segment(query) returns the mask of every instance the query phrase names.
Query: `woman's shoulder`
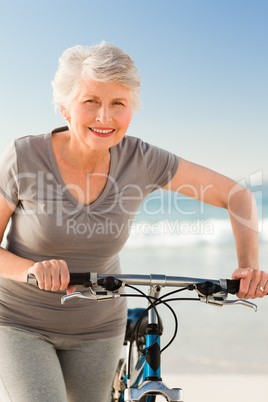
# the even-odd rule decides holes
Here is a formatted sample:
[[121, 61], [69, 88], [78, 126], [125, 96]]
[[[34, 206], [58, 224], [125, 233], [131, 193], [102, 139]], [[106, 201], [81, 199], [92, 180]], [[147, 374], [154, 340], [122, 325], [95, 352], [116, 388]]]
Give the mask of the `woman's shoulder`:
[[23, 136], [18, 138], [13, 141], [14, 146], [17, 152], [25, 152], [29, 151], [34, 153], [38, 152], [42, 152], [49, 147], [49, 142], [51, 142], [52, 134], [57, 133], [59, 133], [67, 130], [69, 128], [65, 127], [60, 127], [48, 132], [40, 134], [30, 135]]
[[118, 145], [118, 149], [123, 152], [132, 154], [133, 153], [139, 154], [143, 157], [147, 156], [145, 155], [150, 155], [150, 156], [155, 154], [159, 155], [163, 154], [165, 155], [169, 153], [171, 153], [170, 152], [156, 145], [150, 143], [138, 137], [130, 136], [126, 135]]
[[32, 150], [37, 148], [35, 147], [43, 147], [46, 142], [46, 138], [52, 133], [44, 133], [46, 134], [29, 135], [23, 136], [18, 138], [14, 140], [14, 146], [17, 152], [31, 151]]
[[18, 163], [20, 167], [27, 167], [31, 166], [36, 167], [36, 163], [37, 164], [49, 163], [50, 156], [51, 140], [53, 131], [51, 131], [46, 133], [33, 135], [29, 135], [23, 136], [18, 138], [13, 141], [13, 153], [15, 153]]
[[147, 148], [152, 147], [154, 147], [152, 145], [142, 140], [141, 138], [132, 136], [126, 135], [117, 146], [117, 148], [123, 151], [133, 152], [136, 151], [140, 151], [142, 154]]

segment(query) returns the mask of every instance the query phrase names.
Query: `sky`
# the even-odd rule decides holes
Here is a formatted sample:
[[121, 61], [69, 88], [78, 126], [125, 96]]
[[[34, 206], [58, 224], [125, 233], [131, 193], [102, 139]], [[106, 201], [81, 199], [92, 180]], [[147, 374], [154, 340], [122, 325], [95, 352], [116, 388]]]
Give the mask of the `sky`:
[[236, 180], [249, 182], [256, 177], [263, 181], [268, 181], [268, 78], [268, 0], [74, 0], [47, 0], [43, 2], [34, 0], [0, 0], [0, 42], [1, 53], [0, 74], [1, 80], [0, 103], [1, 107], [0, 156], [13, 138], [44, 133], [65, 124], [60, 115], [55, 113], [52, 103], [52, 91], [51, 84], [58, 65], [58, 60], [65, 49], [78, 44], [91, 46], [104, 40], [123, 49], [132, 57], [142, 78], [141, 98], [142, 102], [141, 111], [135, 114], [128, 133], [156, 145], [169, 150], [184, 158], [211, 168]]

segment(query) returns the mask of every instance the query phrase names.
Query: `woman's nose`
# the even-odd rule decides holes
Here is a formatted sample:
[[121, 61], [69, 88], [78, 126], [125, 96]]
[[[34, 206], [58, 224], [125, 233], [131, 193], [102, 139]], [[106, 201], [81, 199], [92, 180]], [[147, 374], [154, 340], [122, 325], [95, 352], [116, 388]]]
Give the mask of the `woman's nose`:
[[103, 124], [110, 122], [112, 120], [111, 113], [109, 106], [103, 105], [101, 105], [98, 109], [97, 115], [96, 116], [96, 120], [102, 123]]

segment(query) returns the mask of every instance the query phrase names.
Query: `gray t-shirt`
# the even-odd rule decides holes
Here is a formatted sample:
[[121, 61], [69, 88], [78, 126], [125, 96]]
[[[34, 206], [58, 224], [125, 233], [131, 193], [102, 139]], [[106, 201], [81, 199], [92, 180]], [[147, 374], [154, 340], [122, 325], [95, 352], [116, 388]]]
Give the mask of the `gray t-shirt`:
[[[120, 267], [118, 254], [127, 240], [133, 219], [145, 197], [155, 190], [166, 185], [176, 172], [178, 165], [178, 158], [171, 153], [143, 142], [138, 138], [127, 136], [117, 145], [110, 149], [111, 161], [109, 174], [106, 186], [96, 201], [86, 206], [78, 202], [65, 185], [57, 165], [52, 146], [52, 133], [67, 130], [65, 127], [47, 134], [23, 137], [14, 141], [8, 148], [0, 163], [0, 193], [9, 201], [16, 205], [8, 235], [7, 249], [13, 253], [36, 262], [51, 259], [62, 259], [67, 262], [70, 272], [80, 272], [89, 271], [103, 273], [120, 273]], [[99, 303], [78, 299], [73, 300], [61, 305], [60, 299], [64, 292], [48, 292], [27, 284], [0, 278], [0, 325], [10, 325], [44, 334], [60, 336], [77, 336], [83, 339], [103, 338], [116, 336], [124, 332], [126, 316], [126, 304], [124, 297], [112, 301]]]

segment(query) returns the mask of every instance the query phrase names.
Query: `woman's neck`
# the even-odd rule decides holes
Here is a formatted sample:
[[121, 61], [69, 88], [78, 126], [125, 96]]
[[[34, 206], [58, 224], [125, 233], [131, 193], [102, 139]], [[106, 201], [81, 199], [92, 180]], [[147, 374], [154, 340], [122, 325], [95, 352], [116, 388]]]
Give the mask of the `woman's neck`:
[[100, 150], [92, 149], [84, 144], [79, 143], [75, 137], [70, 134], [70, 131], [66, 131], [68, 132], [60, 133], [57, 135], [53, 135], [53, 146], [55, 153], [61, 161], [68, 165], [72, 168], [78, 171], [90, 173], [99, 172], [103, 172], [107, 173], [109, 171], [110, 161], [110, 153], [109, 149], [102, 149]]

